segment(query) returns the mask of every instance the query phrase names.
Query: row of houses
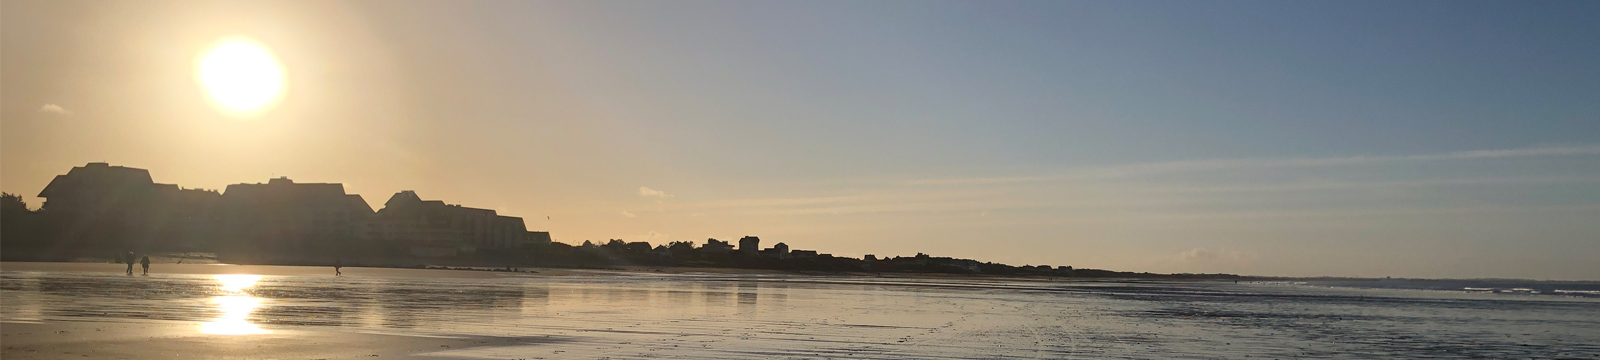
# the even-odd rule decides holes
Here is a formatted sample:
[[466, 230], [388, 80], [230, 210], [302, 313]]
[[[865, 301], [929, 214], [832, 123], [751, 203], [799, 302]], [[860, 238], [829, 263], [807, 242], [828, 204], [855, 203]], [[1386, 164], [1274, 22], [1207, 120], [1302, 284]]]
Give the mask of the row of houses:
[[382, 209], [374, 211], [360, 195], [346, 193], [342, 183], [298, 183], [284, 176], [261, 183], [228, 185], [224, 191], [185, 189], [173, 184], [154, 184], [147, 170], [99, 163], [90, 163], [58, 176], [38, 195], [46, 200], [39, 211], [65, 224], [56, 240], [98, 247], [130, 247], [168, 249], [199, 249], [252, 254], [273, 260], [325, 256], [337, 256], [373, 248], [402, 249], [411, 256], [442, 257], [507, 250], [550, 241], [548, 232], [528, 231], [522, 218], [498, 214], [495, 210], [474, 208], [421, 198], [415, 191], [402, 191], [391, 196]]
[[[744, 236], [739, 241], [739, 251], [748, 256], [755, 256], [778, 259], [812, 259], [820, 256], [815, 250], [791, 250], [787, 244], [780, 242], [770, 248], [764, 249], [760, 249], [760, 239], [755, 236]], [[710, 239], [705, 247], [712, 247], [714, 243], [721, 242], [714, 239]], [[726, 241], [721, 244], [727, 245]]]

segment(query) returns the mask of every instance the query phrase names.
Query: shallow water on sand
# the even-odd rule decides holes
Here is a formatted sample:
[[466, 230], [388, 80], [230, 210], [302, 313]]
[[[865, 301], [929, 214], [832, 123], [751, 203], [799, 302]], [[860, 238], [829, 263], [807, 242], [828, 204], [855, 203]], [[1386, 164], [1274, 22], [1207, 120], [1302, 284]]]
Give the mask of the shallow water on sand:
[[1219, 282], [1102, 282], [949, 280], [771, 275], [646, 275], [627, 273], [594, 275], [455, 278], [214, 275], [156, 275], [137, 277], [99, 273], [0, 271], [0, 320], [7, 322], [160, 322], [193, 324], [195, 332], [248, 338], [257, 334], [307, 329], [428, 336], [538, 337], [545, 340], [525, 345], [442, 350], [424, 355], [469, 358], [552, 358], [593, 359], [666, 358], [723, 359], [776, 358], [966, 359], [1032, 358], [1600, 358], [1600, 300], [1583, 298], [1427, 291], [1326, 288], [1278, 284], [1238, 284]]

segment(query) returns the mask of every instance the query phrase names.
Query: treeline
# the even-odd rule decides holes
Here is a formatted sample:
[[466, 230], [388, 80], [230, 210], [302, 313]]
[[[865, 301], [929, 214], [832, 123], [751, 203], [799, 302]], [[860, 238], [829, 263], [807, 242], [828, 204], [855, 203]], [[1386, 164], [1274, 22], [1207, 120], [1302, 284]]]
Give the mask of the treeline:
[[849, 273], [929, 273], [1016, 276], [1041, 276], [1087, 278], [1206, 279], [1238, 280], [1241, 276], [1229, 274], [1162, 274], [1143, 272], [1126, 272], [1092, 269], [1076, 269], [1070, 266], [1050, 266], [1044, 265], [1022, 266], [947, 257], [935, 257], [920, 253], [913, 256], [880, 258], [870, 255], [863, 258], [839, 257], [823, 254], [811, 257], [756, 255], [743, 251], [707, 250], [687, 241], [676, 241], [658, 246], [645, 242], [630, 242], [614, 239], [602, 244], [571, 245], [558, 242], [530, 246], [521, 253], [503, 253], [498, 261], [508, 264], [514, 263], [527, 266], [581, 268], [608, 268], [620, 266], [671, 266], [762, 269], [794, 271]]

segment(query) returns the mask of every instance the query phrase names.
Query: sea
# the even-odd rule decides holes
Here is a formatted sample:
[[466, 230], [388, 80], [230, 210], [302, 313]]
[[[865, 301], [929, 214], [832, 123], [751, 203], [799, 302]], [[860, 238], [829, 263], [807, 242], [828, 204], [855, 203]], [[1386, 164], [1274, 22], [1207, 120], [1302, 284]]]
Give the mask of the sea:
[[244, 337], [300, 328], [424, 336], [519, 336], [546, 339], [537, 343], [442, 350], [426, 355], [470, 359], [1171, 359], [1600, 359], [1600, 283], [1493, 280], [1324, 280], [1273, 282], [1080, 280], [1030, 280], [787, 275], [671, 274], [619, 271], [556, 276], [516, 275], [472, 277], [204, 275], [160, 274], [145, 276], [82, 272], [0, 271], [0, 321], [7, 323], [90, 322], [152, 322], [192, 324], [199, 333]]

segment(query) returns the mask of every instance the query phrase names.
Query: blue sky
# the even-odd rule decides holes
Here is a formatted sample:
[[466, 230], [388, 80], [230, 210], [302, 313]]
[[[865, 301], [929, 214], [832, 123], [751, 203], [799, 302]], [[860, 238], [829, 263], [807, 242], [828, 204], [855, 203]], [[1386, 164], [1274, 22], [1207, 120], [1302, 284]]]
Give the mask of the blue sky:
[[[1173, 272], [1220, 271], [1255, 274], [1594, 279], [1600, 268], [1600, 131], [1600, 4], [1593, 2], [1378, 1], [1218, 2], [697, 1], [693, 2], [234, 2], [174, 3], [8, 2], [4, 14], [4, 191], [33, 195], [53, 175], [92, 160], [150, 168], [159, 181], [211, 188], [286, 174], [303, 181], [338, 181], [376, 205], [398, 190], [523, 216], [561, 241], [734, 239], [745, 234], [842, 255], [909, 255], [918, 252], [1005, 262]], [[228, 35], [250, 36], [272, 47], [289, 68], [290, 92], [281, 106], [259, 120], [227, 121], [205, 107], [188, 78], [188, 59], [209, 41]], [[38, 111], [48, 103], [71, 112]]]

